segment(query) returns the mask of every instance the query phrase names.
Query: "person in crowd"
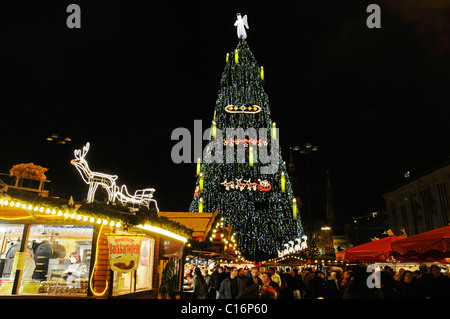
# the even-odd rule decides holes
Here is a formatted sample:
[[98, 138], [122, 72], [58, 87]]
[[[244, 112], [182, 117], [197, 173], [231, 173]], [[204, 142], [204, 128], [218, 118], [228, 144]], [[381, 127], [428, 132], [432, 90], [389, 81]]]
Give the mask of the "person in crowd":
[[212, 273], [208, 268], [206, 271], [205, 279], [207, 286], [206, 299], [214, 299], [215, 297], [216, 292], [215, 291], [212, 287], [213, 283], [212, 277]]
[[269, 268], [272, 274], [271, 276], [271, 280], [275, 282], [280, 286], [281, 284], [281, 278], [278, 272], [274, 267], [271, 267]]
[[205, 279], [201, 272], [200, 268], [196, 267], [194, 271], [194, 281], [193, 279], [194, 285], [193, 283], [194, 295], [195, 299], [205, 299], [206, 294], [207, 290], [207, 284]]
[[258, 267], [254, 267], [251, 269], [250, 276], [247, 280], [247, 282], [246, 286], [248, 287], [255, 284], [256, 285], [260, 285], [262, 282], [261, 278], [259, 278], [259, 269]]
[[235, 299], [239, 294], [239, 290], [237, 281], [238, 271], [236, 267], [230, 267], [229, 272], [230, 276], [224, 279], [221, 284], [220, 286], [219, 293], [219, 298], [217, 299]]
[[448, 277], [441, 273], [441, 270], [439, 266], [434, 264], [429, 267], [430, 272], [422, 272], [422, 275], [419, 281], [419, 286], [423, 293], [426, 299], [450, 299], [450, 280]]
[[299, 273], [298, 269], [296, 267], [294, 270], [293, 268], [294, 276], [294, 289], [293, 293], [294, 295], [294, 299], [301, 299], [302, 297], [302, 293], [304, 290], [304, 285], [302, 277]]
[[245, 271], [243, 268], [239, 268], [238, 271], [237, 281], [238, 287], [238, 292], [240, 293], [246, 289], [247, 287], [247, 282], [248, 278], [245, 275]]
[[394, 280], [395, 274], [393, 271], [389, 270], [380, 271], [381, 286], [380, 291], [383, 297], [383, 299], [400, 299], [400, 295], [397, 290], [396, 287], [397, 283], [395, 279]]
[[258, 288], [259, 294], [261, 299], [278, 299], [280, 295], [280, 288], [278, 284], [272, 280], [271, 279], [271, 273], [270, 271], [266, 271], [262, 273], [262, 282], [259, 286], [259, 290]]
[[217, 299], [219, 296], [219, 292], [220, 286], [222, 282], [226, 277], [223, 267], [221, 267], [217, 266], [214, 271], [212, 275], [212, 289], [210, 290], [214, 291], [215, 295], [213, 294], [214, 297], [213, 298]]
[[325, 284], [326, 295], [326, 299], [338, 299], [340, 298], [339, 289], [339, 282], [337, 278], [337, 273], [335, 272], [331, 272], [331, 273]]
[[311, 299], [311, 283], [314, 278], [314, 273], [312, 268], [307, 268], [306, 270], [306, 274], [304, 278], [304, 293], [301, 295], [304, 296], [304, 299]]
[[282, 281], [282, 285], [281, 286], [282, 290], [280, 298], [287, 299], [294, 299], [293, 291], [294, 289], [294, 278], [291, 272], [291, 271], [290, 267], [286, 267], [285, 272], [283, 272], [280, 276]]
[[353, 271], [351, 270], [343, 272], [343, 277], [341, 283], [340, 281], [339, 290], [339, 299], [342, 299], [345, 291], [347, 289], [351, 282], [353, 277]]
[[367, 280], [371, 273], [366, 272], [366, 267], [358, 266], [352, 270], [352, 274], [350, 282], [348, 286], [345, 290], [342, 299], [382, 299], [383, 297], [379, 289], [373, 288], [369, 288], [367, 284]]
[[397, 284], [397, 289], [399, 293], [401, 299], [421, 299], [424, 297], [423, 296], [420, 291], [417, 283], [417, 279], [414, 277], [413, 272], [409, 271], [410, 270], [405, 270], [400, 278], [400, 281], [398, 285]]
[[313, 299], [318, 299], [319, 297], [324, 298], [326, 297], [325, 282], [325, 277], [324, 273], [320, 271], [316, 271], [314, 277], [311, 282], [310, 287], [310, 298]]
[[413, 273], [414, 278], [415, 280], [419, 280], [421, 278], [421, 274], [423, 274], [419, 271], [421, 270], [415, 270]]

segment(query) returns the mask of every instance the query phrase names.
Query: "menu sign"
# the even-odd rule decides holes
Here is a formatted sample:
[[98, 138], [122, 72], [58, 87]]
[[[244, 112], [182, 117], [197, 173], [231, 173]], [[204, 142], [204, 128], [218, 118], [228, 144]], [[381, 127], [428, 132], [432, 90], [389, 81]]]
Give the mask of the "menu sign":
[[140, 254], [141, 248], [142, 236], [138, 235], [108, 235], [108, 240], [109, 256], [110, 266], [112, 270], [124, 273], [129, 272], [138, 268], [139, 264]]

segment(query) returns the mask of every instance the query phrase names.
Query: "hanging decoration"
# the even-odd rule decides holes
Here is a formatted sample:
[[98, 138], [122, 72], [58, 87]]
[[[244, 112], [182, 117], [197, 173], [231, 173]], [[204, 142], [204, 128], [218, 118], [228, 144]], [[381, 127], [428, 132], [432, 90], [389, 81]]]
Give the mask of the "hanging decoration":
[[116, 184], [117, 175], [113, 175], [96, 172], [91, 171], [85, 158], [85, 157], [88, 152], [90, 147], [89, 141], [83, 148], [82, 150], [74, 150], [75, 159], [70, 160], [70, 164], [74, 165], [81, 175], [85, 183], [89, 185], [89, 189], [87, 198], [87, 202], [90, 203], [94, 201], [95, 193], [99, 185], [106, 190], [108, 195], [108, 203], [116, 204], [115, 203], [117, 199], [123, 204], [130, 204], [149, 207], [150, 202], [154, 202], [156, 208], [158, 211], [158, 208], [156, 200], [152, 199], [154, 190], [156, 189], [148, 188], [135, 191], [134, 195], [129, 195], [126, 185], [123, 185], [119, 188]]
[[239, 107], [235, 105], [228, 105], [225, 107], [225, 111], [229, 113], [242, 113], [253, 114], [258, 113], [261, 111], [261, 107], [257, 105], [242, 105]]
[[254, 105], [243, 105], [239, 107], [235, 105], [228, 105], [225, 107], [225, 111], [228, 113], [236, 113], [255, 114], [261, 112], [261, 107], [253, 104]]
[[200, 191], [199, 186], [196, 186], [194, 194], [194, 197], [197, 197], [199, 195]]
[[259, 147], [268, 145], [268, 140], [266, 139], [246, 139], [248, 138], [242, 139], [237, 138], [235, 139], [228, 139], [230, 140], [223, 139], [223, 142], [224, 146], [230, 145], [230, 146], [234, 144], [237, 145], [241, 144], [242, 143], [247, 147], [251, 144]]
[[265, 180], [258, 179], [258, 182], [251, 182], [251, 177], [247, 180], [243, 180], [243, 178], [239, 178], [241, 179], [236, 179], [229, 182], [226, 179], [220, 184], [224, 186], [226, 191], [232, 190], [236, 190], [243, 191], [246, 189], [250, 191], [270, 191], [272, 187], [269, 182], [265, 179]]

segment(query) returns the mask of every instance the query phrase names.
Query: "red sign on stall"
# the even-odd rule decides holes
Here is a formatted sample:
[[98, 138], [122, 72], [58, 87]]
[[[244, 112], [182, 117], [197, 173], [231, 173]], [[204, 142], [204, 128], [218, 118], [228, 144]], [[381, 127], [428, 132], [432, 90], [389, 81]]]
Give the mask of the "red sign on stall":
[[108, 235], [108, 242], [109, 256], [110, 266], [113, 271], [123, 272], [121, 273], [129, 272], [138, 268], [140, 256], [142, 237], [141, 235]]

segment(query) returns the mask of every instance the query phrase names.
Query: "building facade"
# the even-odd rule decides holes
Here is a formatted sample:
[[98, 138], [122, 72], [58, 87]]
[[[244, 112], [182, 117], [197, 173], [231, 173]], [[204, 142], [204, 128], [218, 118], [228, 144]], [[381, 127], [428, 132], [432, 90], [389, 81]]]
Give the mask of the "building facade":
[[446, 162], [433, 170], [412, 178], [408, 179], [403, 183], [392, 189], [383, 195], [386, 202], [389, 226], [395, 234], [400, 234], [403, 227], [409, 236], [450, 225], [450, 162]]

